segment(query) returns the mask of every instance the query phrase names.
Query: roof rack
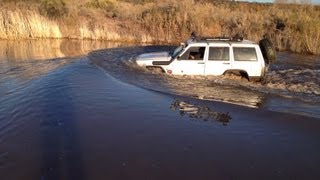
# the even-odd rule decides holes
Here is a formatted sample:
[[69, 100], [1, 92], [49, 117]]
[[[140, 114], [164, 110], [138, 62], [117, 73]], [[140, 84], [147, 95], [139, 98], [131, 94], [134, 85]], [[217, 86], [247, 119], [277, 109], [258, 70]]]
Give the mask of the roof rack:
[[212, 37], [205, 37], [197, 36], [197, 35], [194, 31], [193, 33], [192, 31], [191, 36], [186, 42], [186, 44], [190, 43], [191, 42], [195, 42], [204, 41], [208, 42], [209, 41], [221, 41], [230, 42], [228, 43], [233, 42], [242, 42], [244, 40], [243, 37], [242, 37], [238, 34], [237, 34], [233, 37], [220, 36]]
[[236, 41], [240, 42], [243, 41], [243, 37], [201, 37], [200, 40], [213, 41]]

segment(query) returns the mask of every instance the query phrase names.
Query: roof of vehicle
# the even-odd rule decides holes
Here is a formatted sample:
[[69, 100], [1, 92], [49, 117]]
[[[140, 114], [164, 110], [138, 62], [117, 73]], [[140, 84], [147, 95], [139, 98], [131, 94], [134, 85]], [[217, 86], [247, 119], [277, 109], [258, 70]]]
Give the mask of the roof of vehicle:
[[188, 44], [197, 44], [204, 43], [208, 44], [215, 43], [219, 43], [236, 44], [256, 44], [258, 43], [248, 40], [244, 40], [243, 38], [239, 38], [221, 37], [203, 37], [205, 38], [200, 38], [192, 39], [187, 41]]

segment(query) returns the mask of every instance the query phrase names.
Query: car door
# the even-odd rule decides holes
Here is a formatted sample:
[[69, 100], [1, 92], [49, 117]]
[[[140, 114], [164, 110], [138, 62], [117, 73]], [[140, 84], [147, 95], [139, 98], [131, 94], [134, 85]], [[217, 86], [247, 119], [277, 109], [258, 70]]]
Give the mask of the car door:
[[172, 69], [173, 74], [184, 75], [204, 75], [205, 65], [205, 61], [204, 61], [206, 53], [206, 45], [203, 45], [199, 46], [191, 46], [187, 49], [180, 55], [177, 58], [173, 63], [172, 65], [173, 67], [173, 71]]
[[226, 45], [210, 45], [208, 49], [209, 49], [208, 54], [208, 58], [206, 62], [205, 73], [207, 75], [222, 75], [226, 70], [231, 69], [230, 54], [230, 46]]
[[258, 57], [256, 51], [256, 47], [252, 46], [240, 47], [242, 46], [233, 46], [233, 53], [234, 57], [233, 68], [243, 70], [247, 72], [249, 76], [260, 76], [261, 72], [261, 64], [258, 60]]

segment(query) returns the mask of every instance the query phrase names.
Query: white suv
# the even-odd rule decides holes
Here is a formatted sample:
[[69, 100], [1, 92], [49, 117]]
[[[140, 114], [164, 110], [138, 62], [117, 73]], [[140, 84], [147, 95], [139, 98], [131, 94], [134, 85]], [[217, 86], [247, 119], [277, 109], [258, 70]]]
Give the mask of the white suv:
[[227, 38], [204, 38], [199, 40], [188, 40], [187, 43], [183, 43], [172, 52], [163, 52], [147, 53], [139, 55], [136, 59], [136, 63], [140, 66], [148, 68], [159, 68], [166, 73], [176, 75], [223, 75], [229, 72], [239, 74], [251, 80], [260, 80], [265, 75], [267, 68], [268, 61], [273, 61], [275, 57], [275, 52], [269, 40], [263, 38], [260, 42], [260, 46], [256, 43], [247, 40]]

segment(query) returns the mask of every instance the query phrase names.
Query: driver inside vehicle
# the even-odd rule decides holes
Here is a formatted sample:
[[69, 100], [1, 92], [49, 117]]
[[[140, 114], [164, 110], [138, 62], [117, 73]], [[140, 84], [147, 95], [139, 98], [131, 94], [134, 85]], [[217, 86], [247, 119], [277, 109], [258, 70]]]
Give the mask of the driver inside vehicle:
[[205, 49], [205, 47], [201, 47], [197, 49], [199, 50], [197, 51], [191, 51], [189, 55], [189, 58], [187, 59], [192, 60], [203, 60]]

